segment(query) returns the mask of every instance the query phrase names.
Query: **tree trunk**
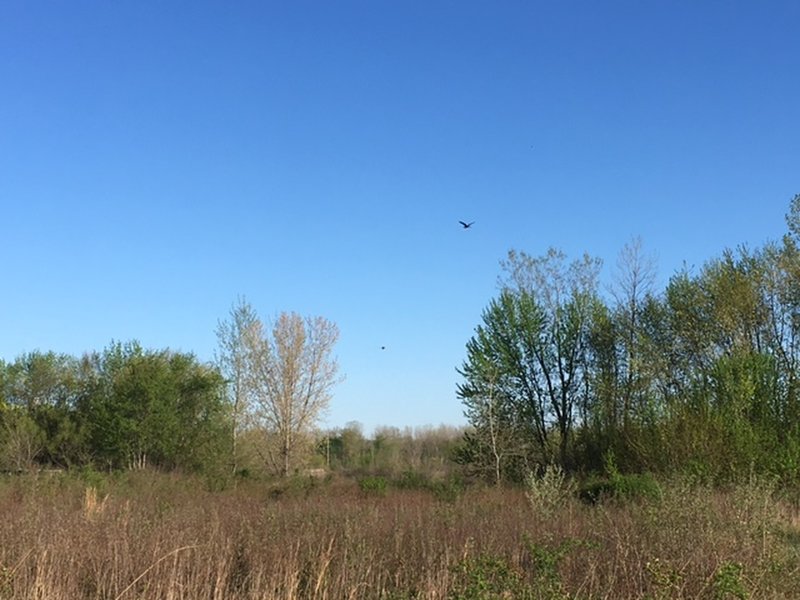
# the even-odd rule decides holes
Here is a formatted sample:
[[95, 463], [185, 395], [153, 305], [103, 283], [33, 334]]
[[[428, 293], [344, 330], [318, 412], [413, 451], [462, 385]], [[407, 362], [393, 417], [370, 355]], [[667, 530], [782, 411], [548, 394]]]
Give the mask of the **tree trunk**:
[[288, 477], [290, 473], [290, 437], [288, 432], [284, 435], [282, 452], [283, 458], [283, 462], [282, 473], [283, 477]]

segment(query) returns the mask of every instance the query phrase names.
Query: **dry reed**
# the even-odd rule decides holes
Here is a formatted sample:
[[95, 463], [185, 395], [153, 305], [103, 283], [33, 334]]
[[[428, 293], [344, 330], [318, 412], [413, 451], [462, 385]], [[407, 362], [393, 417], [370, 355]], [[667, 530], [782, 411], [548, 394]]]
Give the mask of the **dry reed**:
[[105, 483], [103, 492], [68, 477], [45, 481], [18, 477], [0, 481], [0, 599], [83, 600], [171, 599], [214, 600], [265, 599], [453, 599], [513, 597], [611, 599], [640, 598], [792, 598], [800, 587], [800, 532], [792, 505], [774, 500], [773, 492], [754, 486], [726, 491], [671, 485], [661, 501], [613, 503], [590, 507], [568, 499], [558, 511], [536, 512], [522, 490], [474, 488], [447, 500], [426, 490], [395, 490], [372, 496], [347, 481], [285, 489], [281, 494], [263, 483], [212, 494], [188, 479], [148, 473]]

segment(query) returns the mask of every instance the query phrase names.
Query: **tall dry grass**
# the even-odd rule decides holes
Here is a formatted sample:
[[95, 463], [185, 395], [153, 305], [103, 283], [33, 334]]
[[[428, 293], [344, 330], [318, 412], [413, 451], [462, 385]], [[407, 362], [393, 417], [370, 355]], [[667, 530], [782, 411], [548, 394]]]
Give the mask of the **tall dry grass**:
[[347, 481], [276, 487], [260, 483], [212, 494], [190, 479], [149, 473], [90, 484], [71, 478], [10, 478], [0, 483], [0, 599], [82, 600], [177, 599], [248, 599], [573, 598], [600, 599], [651, 598], [800, 598], [800, 532], [792, 503], [775, 499], [774, 489], [759, 483], [723, 491], [674, 483], [666, 486], [661, 500], [610, 502], [591, 507], [567, 498], [559, 510], [542, 510], [521, 490], [472, 488], [454, 498], [424, 490], [394, 490], [374, 495]]

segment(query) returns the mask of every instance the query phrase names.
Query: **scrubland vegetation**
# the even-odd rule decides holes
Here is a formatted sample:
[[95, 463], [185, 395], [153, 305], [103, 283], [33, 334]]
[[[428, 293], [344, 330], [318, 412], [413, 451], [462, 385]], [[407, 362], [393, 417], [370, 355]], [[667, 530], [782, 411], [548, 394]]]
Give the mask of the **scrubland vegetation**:
[[388, 478], [344, 478], [243, 481], [227, 490], [211, 491], [197, 478], [148, 472], [131, 472], [111, 476], [87, 473], [5, 477], [0, 485], [0, 598], [58, 600], [151, 598], [231, 599], [300, 598], [404, 599], [581, 598], [794, 598], [800, 585], [800, 531], [796, 499], [781, 492], [769, 481], [757, 478], [734, 487], [714, 488], [684, 479], [661, 483], [656, 494], [634, 484], [617, 497], [613, 489], [593, 502], [579, 501], [575, 485], [551, 472], [522, 488], [463, 486], [456, 478], [433, 482], [423, 475]]
[[791, 201], [785, 238], [756, 249], [728, 250], [699, 269], [674, 273], [663, 292], [655, 289], [652, 268], [638, 241], [624, 247], [611, 294], [598, 292], [599, 261], [587, 256], [572, 262], [554, 248], [541, 258], [512, 250], [502, 264], [501, 293], [489, 303], [467, 346], [456, 395], [463, 403], [469, 427], [409, 431], [383, 427], [366, 437], [357, 423], [325, 432], [314, 427], [338, 378], [333, 349], [339, 330], [327, 320], [282, 314], [270, 330], [242, 298], [218, 328], [220, 350], [215, 364], [202, 364], [193, 355], [118, 343], [80, 358], [35, 351], [0, 365], [0, 369], [0, 599], [124, 600], [128, 598], [255, 599], [538, 599], [797, 598], [800, 590], [800, 194]]

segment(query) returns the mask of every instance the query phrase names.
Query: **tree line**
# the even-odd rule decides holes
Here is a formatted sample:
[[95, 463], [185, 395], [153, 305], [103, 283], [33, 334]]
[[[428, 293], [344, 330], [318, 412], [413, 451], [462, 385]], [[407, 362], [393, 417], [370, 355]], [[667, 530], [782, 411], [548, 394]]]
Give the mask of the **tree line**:
[[512, 250], [502, 264], [499, 295], [489, 303], [467, 347], [457, 392], [471, 426], [458, 453], [458, 460], [476, 474], [497, 482], [522, 478], [526, 472], [554, 464], [576, 472], [600, 471], [611, 461], [621, 471], [683, 472], [712, 481], [728, 481], [747, 476], [756, 469], [796, 483], [800, 475], [800, 194], [792, 199], [787, 217], [788, 230], [782, 240], [754, 249], [744, 247], [726, 250], [697, 271], [685, 267], [671, 276], [664, 290], [656, 290], [654, 262], [635, 239], [621, 251], [611, 292], [603, 294], [598, 283], [600, 261], [587, 255], [572, 261], [555, 248], [540, 258]]
[[385, 426], [376, 428], [371, 437], [364, 434], [361, 423], [351, 422], [342, 427], [324, 432], [318, 439], [315, 464], [326, 467], [329, 471], [337, 471], [355, 475], [375, 473], [398, 479], [410, 473], [432, 477], [451, 475], [456, 466], [452, 459], [464, 435], [464, 427], [441, 425], [437, 427], [403, 428]]
[[322, 411], [326, 408], [338, 368], [332, 353], [339, 334], [335, 324], [321, 317], [304, 318], [294, 313], [283, 313], [266, 326], [248, 303], [241, 298], [232, 308], [228, 319], [218, 322], [217, 334], [219, 345], [215, 362], [203, 363], [190, 353], [145, 349], [137, 342], [113, 342], [102, 351], [87, 353], [80, 357], [33, 350], [8, 363], [0, 361], [0, 470], [17, 471], [41, 467], [71, 468], [82, 467], [110, 470], [147, 467], [188, 472], [236, 473], [241, 455], [247, 454], [238, 441], [246, 433], [248, 449], [256, 454], [262, 469], [287, 475], [301, 466], [302, 449], [313, 445], [313, 432]]
[[0, 364], [0, 470], [21, 470], [39, 467], [122, 469], [143, 467], [230, 475], [257, 469], [286, 476], [308, 465], [352, 471], [443, 470], [454, 460], [470, 474], [495, 482], [521, 480], [529, 473], [553, 464], [578, 474], [613, 468], [623, 472], [679, 472], [717, 482], [746, 477], [755, 470], [798, 483], [800, 476], [800, 194], [790, 202], [785, 236], [758, 248], [729, 248], [697, 270], [685, 267], [672, 275], [663, 290], [655, 289], [655, 265], [636, 239], [625, 246], [617, 262], [613, 286], [607, 293], [599, 286], [600, 260], [587, 255], [572, 261], [556, 248], [539, 257], [513, 249], [501, 264], [498, 295], [489, 302], [467, 346], [455, 394], [462, 402], [469, 425], [465, 433], [449, 430], [418, 435], [385, 427], [368, 440], [355, 425], [323, 433], [316, 429], [340, 377], [334, 353], [339, 328], [327, 319], [284, 313], [265, 323], [246, 300], [238, 299], [217, 326], [218, 347], [213, 363], [200, 362], [192, 353], [146, 349], [136, 342], [112, 342], [107, 348], [78, 357], [36, 350]]
[[451, 457], [464, 429], [444, 426], [413, 430], [381, 426], [368, 438], [357, 421], [324, 432], [318, 429], [319, 419], [330, 400], [331, 389], [339, 379], [333, 351], [339, 333], [335, 324], [321, 317], [305, 317], [285, 312], [266, 324], [247, 301], [240, 297], [216, 327], [218, 344], [213, 362], [203, 363], [190, 353], [146, 349], [137, 342], [112, 342], [104, 349], [78, 357], [47, 351], [30, 351], [7, 363], [0, 360], [0, 471], [18, 472], [46, 468], [114, 471], [143, 468], [205, 474], [220, 482], [232, 476], [267, 474], [284, 476], [324, 467], [327, 472], [378, 473], [399, 477], [406, 472], [438, 474], [452, 470]]
[[79, 358], [52, 352], [30, 351], [8, 364], [0, 364], [0, 460], [5, 470], [23, 470], [38, 466], [65, 468], [91, 465], [99, 469], [117, 469], [149, 466], [196, 471], [218, 461], [224, 448], [226, 408], [223, 398], [225, 383], [217, 368], [198, 362], [193, 355], [166, 350], [158, 351], [146, 350], [136, 342], [112, 342], [104, 351], [88, 353]]

